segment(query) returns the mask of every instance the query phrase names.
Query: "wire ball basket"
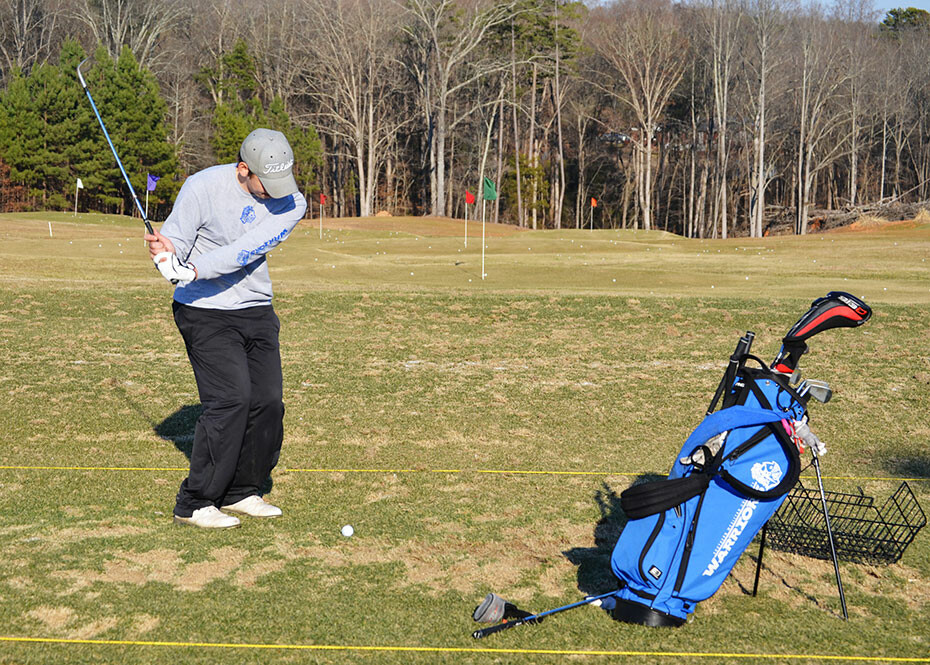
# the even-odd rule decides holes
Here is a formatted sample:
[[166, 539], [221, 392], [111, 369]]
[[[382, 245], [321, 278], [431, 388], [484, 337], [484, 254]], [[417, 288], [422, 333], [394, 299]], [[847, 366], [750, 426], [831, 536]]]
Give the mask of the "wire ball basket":
[[[879, 508], [873, 498], [864, 494], [860, 487], [858, 495], [826, 491], [825, 495], [838, 559], [850, 562], [876, 565], [896, 563], [902, 556], [904, 551], [928, 520], [907, 483], [903, 481], [898, 488]], [[767, 524], [768, 543], [775, 549], [825, 560], [831, 559], [831, 553], [819, 490], [806, 488], [799, 481], [787, 496], [785, 501]]]

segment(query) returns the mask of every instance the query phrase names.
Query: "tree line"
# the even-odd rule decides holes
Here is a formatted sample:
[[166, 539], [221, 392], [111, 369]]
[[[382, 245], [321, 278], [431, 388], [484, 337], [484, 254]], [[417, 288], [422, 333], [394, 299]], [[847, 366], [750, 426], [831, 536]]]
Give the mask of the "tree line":
[[692, 237], [760, 236], [778, 228], [804, 234], [819, 223], [813, 210], [848, 208], [881, 201], [922, 201], [930, 198], [930, 13], [912, 8], [895, 9], [880, 17], [866, 0], [839, 0], [829, 8], [790, 0], [615, 0], [594, 5], [560, 0], [217, 0], [0, 0], [0, 209], [71, 209], [77, 177], [83, 180], [82, 209], [129, 213], [134, 206], [76, 78], [75, 67], [90, 54], [84, 75], [137, 192], [144, 192], [147, 172], [161, 177], [152, 198], [151, 218], [164, 218], [185, 176], [216, 162], [233, 161], [242, 138], [256, 125], [284, 130], [296, 151], [299, 182], [316, 214], [325, 196], [327, 216], [368, 216], [377, 212], [464, 217], [467, 191], [480, 197], [485, 176], [495, 183], [499, 196], [484, 203], [488, 219], [533, 228], [660, 228]]

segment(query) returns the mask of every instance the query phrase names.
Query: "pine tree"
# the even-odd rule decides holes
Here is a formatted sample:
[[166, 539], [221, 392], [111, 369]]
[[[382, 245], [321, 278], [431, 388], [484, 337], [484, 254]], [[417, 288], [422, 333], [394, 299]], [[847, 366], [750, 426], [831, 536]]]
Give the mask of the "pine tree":
[[[166, 109], [153, 74], [140, 66], [129, 48], [124, 47], [117, 61], [113, 61], [102, 48], [98, 48], [95, 57], [95, 64], [85, 77], [99, 111], [108, 129], [110, 137], [138, 197], [144, 199], [147, 176], [150, 172], [161, 177], [158, 187], [158, 199], [171, 200], [177, 192], [177, 155], [175, 147], [168, 143], [168, 129], [165, 123]], [[89, 179], [94, 194], [107, 207], [114, 207], [121, 213], [134, 215], [135, 203], [102, 133], [98, 127], [98, 147], [84, 167], [90, 171]]]
[[178, 188], [176, 177], [178, 165], [176, 149], [168, 142], [168, 128], [165, 122], [167, 107], [159, 92], [158, 85], [152, 73], [140, 66], [131, 50], [124, 46], [117, 62], [117, 73], [119, 84], [119, 105], [122, 110], [124, 125], [121, 132], [127, 151], [119, 153], [138, 197], [144, 198], [148, 172], [161, 177], [157, 191], [160, 198], [173, 197]]
[[77, 80], [75, 68], [84, 56], [83, 49], [74, 41], [67, 41], [62, 46], [58, 66], [43, 65], [33, 71], [31, 78], [34, 98], [41, 121], [43, 140], [42, 144], [44, 207], [56, 209], [68, 209], [73, 205], [74, 185], [77, 175], [73, 165], [75, 159], [80, 160], [80, 153], [74, 148], [80, 141], [82, 133], [86, 135], [90, 130], [91, 113]]
[[[123, 209], [120, 188], [122, 177], [112, 153], [109, 148], [99, 125], [89, 137], [92, 147], [83, 166], [88, 174], [84, 181], [87, 201], [94, 200], [94, 207], [110, 211], [116, 209], [121, 213]], [[93, 66], [83, 74], [99, 113], [104, 120], [111, 138], [118, 153], [121, 147], [120, 117], [117, 112], [117, 106], [113, 101], [116, 96], [117, 85], [115, 65], [104, 48], [98, 46], [93, 58]]]
[[91, 189], [95, 155], [102, 150], [109, 152], [94, 114], [77, 78], [76, 68], [85, 59], [86, 54], [82, 47], [74, 40], [68, 40], [63, 44], [59, 59], [59, 72], [65, 84], [63, 93], [67, 98], [67, 106], [71, 109], [61, 121], [62, 135], [67, 138], [63, 143], [63, 152], [67, 159], [69, 170], [66, 178], [64, 195], [69, 204], [72, 208], [76, 179], [81, 178], [86, 190], [81, 196], [82, 208], [86, 207]]
[[34, 200], [41, 195], [42, 174], [40, 147], [42, 143], [42, 130], [39, 115], [33, 99], [29, 78], [23, 75], [19, 69], [15, 69], [10, 73], [9, 84], [0, 99], [0, 153], [10, 170], [9, 179], [12, 183], [26, 188], [29, 197]]
[[255, 64], [244, 41], [239, 39], [231, 52], [221, 57], [216, 67], [203, 69], [198, 78], [207, 88], [217, 102], [213, 115], [214, 132], [211, 138], [211, 144], [219, 161], [223, 163], [236, 161], [242, 141], [254, 129], [264, 127], [280, 131], [286, 135], [294, 153], [295, 163], [295, 177], [301, 189], [305, 191], [310, 189], [315, 169], [322, 165], [322, 146], [314, 126], [301, 127], [293, 123], [281, 98], [275, 97], [266, 108], [257, 92], [258, 82], [255, 73]]

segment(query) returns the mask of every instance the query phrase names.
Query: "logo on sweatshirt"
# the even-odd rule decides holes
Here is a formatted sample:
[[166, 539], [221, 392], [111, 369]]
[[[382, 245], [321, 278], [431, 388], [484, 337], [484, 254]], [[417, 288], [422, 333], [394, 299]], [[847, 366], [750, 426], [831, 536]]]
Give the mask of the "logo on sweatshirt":
[[237, 255], [237, 263], [241, 266], [245, 266], [253, 260], [253, 257], [261, 256], [284, 240], [288, 235], [289, 229], [285, 228], [277, 235], [267, 240], [252, 250], [241, 250]]
[[248, 224], [256, 220], [256, 214], [253, 206], [250, 205], [243, 208], [242, 213], [240, 217], [240, 221], [243, 225]]

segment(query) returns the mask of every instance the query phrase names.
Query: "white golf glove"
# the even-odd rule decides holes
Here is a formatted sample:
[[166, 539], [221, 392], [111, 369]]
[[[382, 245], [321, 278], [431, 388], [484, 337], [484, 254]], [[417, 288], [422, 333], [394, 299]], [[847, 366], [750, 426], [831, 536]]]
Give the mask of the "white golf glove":
[[181, 262], [173, 252], [164, 251], [157, 254], [153, 259], [156, 266], [163, 276], [173, 284], [178, 284], [183, 286], [196, 279], [196, 272], [192, 264], [186, 264]]
[[804, 442], [812, 451], [815, 456], [820, 457], [826, 454], [827, 450], [826, 445], [812, 431], [806, 421], [793, 421], [793, 425], [796, 436], [800, 437]]

